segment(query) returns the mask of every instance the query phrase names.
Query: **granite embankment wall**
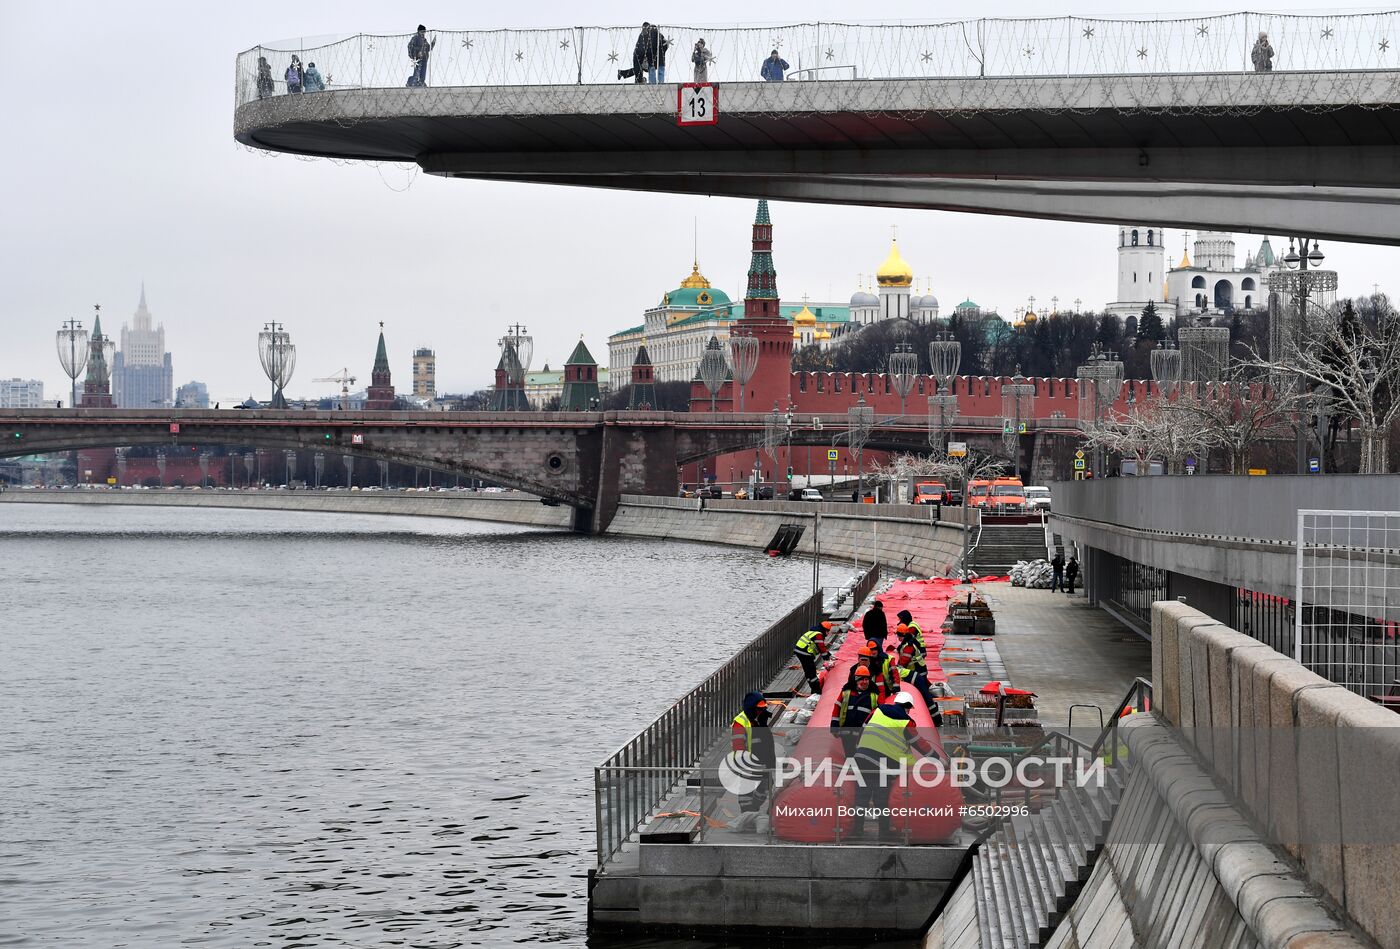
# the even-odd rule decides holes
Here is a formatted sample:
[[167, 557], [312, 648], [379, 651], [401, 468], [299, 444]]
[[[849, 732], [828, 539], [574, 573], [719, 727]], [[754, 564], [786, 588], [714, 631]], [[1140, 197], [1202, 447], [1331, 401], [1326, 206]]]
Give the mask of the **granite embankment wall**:
[[[1047, 945], [1084, 948], [1125, 945], [1323, 947], [1400, 946], [1400, 717], [1317, 675], [1290, 658], [1182, 603], [1164, 601], [1153, 606], [1154, 716], [1135, 716], [1124, 729], [1135, 767], [1130, 788], [1115, 817], [1107, 845], [1073, 910]], [[1126, 942], [1127, 933], [1147, 935]]]
[[[877, 560], [892, 568], [925, 575], [945, 575], [951, 571], [962, 553], [962, 528], [957, 522], [933, 519], [934, 508], [909, 505], [876, 505], [834, 502], [821, 504], [783, 501], [706, 500], [657, 497], [625, 495], [608, 532], [613, 534], [680, 539], [762, 549], [770, 542], [782, 524], [801, 525], [804, 529], [795, 553], [811, 554], [814, 542], [819, 542], [823, 559], [856, 560], [865, 565]], [[949, 511], [944, 516], [958, 516], [961, 511]]]
[[521, 494], [465, 494], [454, 492], [357, 492], [340, 490], [287, 492], [283, 491], [118, 491], [94, 490], [34, 491], [12, 490], [0, 493], [0, 502], [233, 508], [334, 513], [412, 515], [492, 521], [565, 530], [572, 529], [573, 510], [566, 506], [544, 506], [536, 496]]
[[[835, 502], [818, 504], [783, 501], [706, 500], [624, 495], [608, 534], [697, 541], [763, 549], [783, 524], [797, 524], [805, 528], [795, 553], [810, 554], [815, 538], [819, 539], [824, 559], [870, 562], [876, 558], [889, 567], [929, 575], [943, 575], [951, 571], [961, 554], [962, 536], [958, 510], [944, 511], [941, 520], [933, 520], [934, 508], [909, 505], [873, 505]], [[34, 491], [12, 490], [0, 493], [0, 502], [67, 503], [289, 510], [336, 513], [413, 515], [483, 520], [565, 530], [573, 528], [573, 510], [566, 506], [545, 506], [533, 495], [518, 493], [303, 491], [115, 491], [97, 490]]]

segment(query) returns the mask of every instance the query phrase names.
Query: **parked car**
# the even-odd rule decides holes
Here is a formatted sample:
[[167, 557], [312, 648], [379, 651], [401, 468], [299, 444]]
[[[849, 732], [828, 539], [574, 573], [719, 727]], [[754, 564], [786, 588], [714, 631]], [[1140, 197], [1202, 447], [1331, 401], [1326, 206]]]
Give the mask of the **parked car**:
[[972, 507], [985, 507], [990, 493], [991, 480], [974, 480], [970, 483], [967, 504]]
[[717, 484], [702, 485], [696, 492], [697, 497], [708, 499], [721, 499], [723, 496], [723, 489]]
[[819, 489], [809, 487], [791, 491], [789, 496], [791, 500], [795, 500], [807, 502], [822, 502], [824, 499]]
[[1045, 486], [1027, 486], [1024, 490], [1028, 510], [1042, 510], [1049, 511], [1051, 507], [1051, 493], [1049, 488]]
[[1027, 508], [1024, 485], [1019, 478], [997, 478], [991, 482], [988, 498], [984, 504], [985, 508], [996, 513], [1008, 513], [1012, 514], [1023, 513]]
[[773, 500], [775, 496], [775, 492], [772, 485], [761, 485], [756, 488], [755, 497], [758, 500]]

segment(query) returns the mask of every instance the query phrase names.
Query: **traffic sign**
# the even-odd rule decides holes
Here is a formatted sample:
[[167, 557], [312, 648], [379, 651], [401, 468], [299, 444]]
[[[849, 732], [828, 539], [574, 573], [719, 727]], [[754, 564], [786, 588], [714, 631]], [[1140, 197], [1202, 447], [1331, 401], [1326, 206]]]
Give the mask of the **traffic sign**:
[[180, 434], [180, 423], [172, 422], [169, 426], [169, 430], [170, 434]]
[[1019, 434], [1023, 435], [1027, 433], [1027, 422], [1019, 422]]
[[677, 115], [678, 125], [684, 126], [707, 125], [717, 124], [719, 115], [718, 90], [714, 84], [705, 83], [693, 84], [679, 85]]
[[951, 441], [948, 444], [948, 456], [951, 458], [959, 458], [966, 457], [967, 453], [967, 443]]
[[1074, 469], [1078, 471], [1083, 471], [1086, 467], [1086, 462], [1082, 459], [1076, 459], [1074, 462]]
[[1248, 471], [1248, 475], [1253, 476], [1264, 476], [1268, 474], [1268, 470], [1265, 468], [1250, 468]]
[[1308, 465], [1310, 473], [1318, 473], [1320, 469], [1320, 462], [1318, 457], [1310, 457]]
[[364, 445], [364, 435], [361, 433], [352, 433], [351, 443], [354, 445]]
[[1085, 452], [1081, 449], [1076, 451], [1075, 458], [1081, 460], [1085, 458]]
[[839, 455], [839, 451], [835, 449], [829, 449], [827, 452], [827, 460], [833, 462], [838, 460]]

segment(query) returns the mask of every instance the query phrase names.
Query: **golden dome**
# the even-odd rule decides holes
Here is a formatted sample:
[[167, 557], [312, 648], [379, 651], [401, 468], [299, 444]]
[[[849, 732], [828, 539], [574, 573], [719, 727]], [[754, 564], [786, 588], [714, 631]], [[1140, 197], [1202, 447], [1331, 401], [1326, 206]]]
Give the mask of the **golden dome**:
[[1025, 315], [1023, 323], [1032, 324], [1038, 321], [1038, 317], [1036, 313], [1032, 311], [1028, 311]]
[[685, 288], [700, 288], [707, 289], [711, 287], [711, 283], [698, 271], [698, 261], [693, 263], [693, 269], [691, 274], [680, 283], [680, 287]]
[[832, 334], [827, 331], [823, 330], [818, 332], [817, 331], [815, 338], [819, 341], [824, 341], [832, 339]]
[[896, 240], [892, 240], [890, 254], [877, 271], [877, 283], [883, 287], [911, 287], [913, 280], [912, 271], [899, 252]]
[[813, 326], [817, 321], [815, 314], [813, 314], [805, 303], [802, 309], [793, 317], [793, 322], [795, 326]]

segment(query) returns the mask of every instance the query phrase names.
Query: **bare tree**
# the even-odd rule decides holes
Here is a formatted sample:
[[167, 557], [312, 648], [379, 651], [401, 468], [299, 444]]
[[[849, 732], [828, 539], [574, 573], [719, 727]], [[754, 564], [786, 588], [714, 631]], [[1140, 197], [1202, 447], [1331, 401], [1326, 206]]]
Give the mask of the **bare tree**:
[[1159, 398], [1144, 403], [1137, 410], [1115, 416], [1088, 430], [1086, 444], [1090, 447], [1099, 447], [1124, 457], [1133, 458], [1143, 470], [1154, 460], [1161, 460], [1168, 474], [1181, 473], [1186, 458], [1207, 448], [1214, 440], [1212, 429], [1205, 418], [1187, 406], [1186, 402]]
[[1377, 306], [1374, 313], [1359, 317], [1348, 303], [1336, 319], [1310, 321], [1307, 335], [1297, 348], [1262, 361], [1255, 352], [1255, 365], [1282, 375], [1292, 374], [1329, 403], [1333, 414], [1356, 420], [1361, 434], [1359, 473], [1384, 473], [1388, 469], [1389, 432], [1400, 416], [1400, 314], [1388, 306]]
[[1209, 446], [1225, 451], [1231, 474], [1244, 474], [1250, 466], [1251, 449], [1264, 441], [1289, 439], [1298, 414], [1304, 411], [1304, 401], [1297, 395], [1277, 389], [1252, 376], [1249, 366], [1237, 365], [1227, 370], [1223, 382], [1182, 385], [1175, 403], [1181, 412], [1203, 428]]

